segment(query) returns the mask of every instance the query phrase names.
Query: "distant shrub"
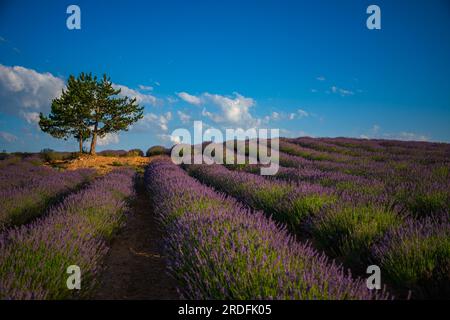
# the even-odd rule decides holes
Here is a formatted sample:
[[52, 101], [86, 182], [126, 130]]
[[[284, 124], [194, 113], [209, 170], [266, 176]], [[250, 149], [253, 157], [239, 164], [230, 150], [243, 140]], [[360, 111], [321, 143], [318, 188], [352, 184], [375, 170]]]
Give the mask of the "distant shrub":
[[67, 152], [57, 152], [51, 149], [47, 148], [41, 150], [40, 155], [41, 159], [42, 159], [47, 162], [61, 161], [65, 160], [74, 159], [77, 155], [77, 153]]
[[123, 165], [121, 164], [123, 163], [117, 162], [119, 161], [115, 161], [110, 165], [118, 167]]
[[139, 156], [143, 157], [144, 156], [144, 152], [142, 150], [138, 149], [132, 149], [127, 152], [127, 156], [134, 157]]
[[162, 146], [153, 146], [147, 150], [146, 155], [148, 157], [152, 156], [168, 154], [169, 152], [170, 151], [166, 148]]
[[3, 153], [0, 153], [0, 160], [4, 160], [8, 158], [9, 156], [9, 154], [5, 152], [1, 152]]
[[103, 150], [105, 151], [98, 152], [97, 155], [99, 155], [109, 157], [123, 157], [127, 156], [127, 151], [125, 150]]

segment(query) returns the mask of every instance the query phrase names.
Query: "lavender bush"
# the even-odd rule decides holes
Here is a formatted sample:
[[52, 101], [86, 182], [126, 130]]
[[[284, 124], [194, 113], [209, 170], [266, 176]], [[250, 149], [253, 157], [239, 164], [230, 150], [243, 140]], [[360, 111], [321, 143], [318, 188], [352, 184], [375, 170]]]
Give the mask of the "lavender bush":
[[390, 282], [405, 290], [412, 290], [412, 298], [431, 298], [446, 299], [450, 298], [450, 220], [448, 214], [440, 217], [430, 217], [420, 220], [409, 219], [405, 224], [391, 230], [377, 244], [372, 247], [372, 253]]
[[[127, 206], [125, 200], [133, 194], [133, 181], [134, 171], [125, 169], [121, 169], [112, 172], [104, 177], [94, 181], [90, 186], [66, 197], [63, 202], [51, 208], [48, 215], [24, 226], [7, 230], [0, 235], [0, 299], [62, 299], [87, 296], [95, 285], [102, 259], [107, 251], [107, 242], [123, 222], [124, 214]], [[81, 268], [82, 276], [82, 289], [78, 293], [67, 289], [66, 284], [67, 275], [66, 270], [69, 265], [77, 265]]]
[[[145, 178], [148, 189], [152, 196], [156, 211], [167, 230], [166, 247], [170, 265], [171, 274], [179, 281], [181, 297], [199, 299], [368, 299], [376, 298], [360, 279], [352, 279], [351, 275], [346, 275], [343, 269], [335, 263], [313, 249], [307, 244], [298, 243], [284, 229], [265, 217], [261, 212], [253, 212], [239, 204], [234, 200], [217, 193], [188, 176], [183, 170], [166, 160], [154, 160], [146, 170]], [[384, 293], [377, 298], [387, 298]]]
[[0, 231], [9, 226], [22, 224], [44, 213], [49, 204], [53, 202], [64, 194], [75, 189], [90, 179], [94, 175], [94, 171], [89, 169], [81, 169], [73, 171], [68, 171], [60, 172], [45, 166], [37, 166], [28, 161], [23, 161], [18, 163], [2, 167], [0, 170], [0, 203], [2, 204], [0, 210]]
[[255, 209], [262, 210], [279, 222], [287, 224], [291, 230], [296, 231], [300, 224], [309, 216], [315, 214], [325, 206], [335, 202], [335, 197], [330, 190], [319, 185], [311, 184], [306, 182], [297, 184], [265, 179], [264, 177], [244, 172], [231, 171], [224, 167], [219, 165], [190, 165], [188, 171], [194, 176], [203, 182], [231, 195]]

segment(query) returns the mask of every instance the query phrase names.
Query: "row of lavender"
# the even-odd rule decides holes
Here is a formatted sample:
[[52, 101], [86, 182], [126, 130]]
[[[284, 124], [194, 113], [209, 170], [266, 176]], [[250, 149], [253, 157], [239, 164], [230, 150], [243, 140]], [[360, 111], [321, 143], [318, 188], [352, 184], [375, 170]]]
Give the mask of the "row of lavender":
[[447, 213], [421, 219], [413, 219], [378, 201], [361, 201], [359, 196], [352, 198], [351, 193], [337, 193], [336, 189], [306, 182], [293, 183], [269, 179], [245, 172], [231, 171], [222, 166], [191, 165], [188, 169], [190, 173], [201, 181], [233, 196], [255, 209], [262, 210], [275, 220], [287, 224], [290, 230], [303, 238], [310, 237], [331, 256], [339, 258], [358, 272], [372, 262], [381, 267], [386, 278], [395, 290], [401, 294], [407, 295], [408, 290], [412, 290], [414, 297], [449, 296], [450, 284], [450, 221]]
[[[343, 269], [308, 245], [297, 242], [285, 229], [266, 217], [260, 211], [252, 211], [233, 199], [213, 191], [187, 175], [182, 169], [167, 160], [161, 159], [152, 161], [145, 173], [145, 179], [148, 190], [152, 195], [155, 209], [167, 231], [166, 248], [172, 275], [179, 281], [182, 297], [198, 299], [374, 299], [374, 295], [366, 286], [362, 279], [354, 279], [345, 273]], [[386, 298], [386, 294], [379, 294], [377, 298]]]
[[[280, 160], [282, 166], [275, 178], [297, 181], [306, 181], [334, 187], [339, 191], [359, 198], [363, 201], [368, 199], [376, 202], [380, 202], [389, 207], [395, 206], [398, 211], [407, 212], [417, 217], [422, 217], [450, 211], [450, 160], [436, 160], [426, 165], [418, 163], [413, 160], [380, 162], [369, 160], [363, 156], [347, 162], [310, 160], [299, 156], [299, 150], [304, 148], [293, 144], [289, 144], [290, 150], [286, 150], [292, 154], [281, 153]], [[254, 171], [254, 168], [248, 167], [243, 168], [248, 171]], [[287, 143], [281, 142], [282, 146]]]
[[74, 190], [91, 179], [94, 175], [94, 171], [87, 169], [61, 172], [46, 166], [34, 164], [33, 159], [30, 159], [21, 161], [8, 163], [8, 160], [4, 160], [0, 168], [0, 203], [2, 204], [0, 210], [0, 231], [8, 227], [25, 223], [38, 216], [44, 213], [45, 209], [52, 203], [61, 198], [61, 196]]
[[[60, 203], [52, 207], [46, 216], [38, 219], [29, 224], [7, 230], [0, 234], [0, 299], [63, 299], [89, 295], [96, 282], [103, 258], [107, 251], [107, 243], [117, 229], [124, 222], [124, 214], [127, 208], [126, 199], [133, 195], [133, 189], [134, 171], [127, 169], [120, 169], [94, 181], [87, 187], [69, 195]], [[66, 282], [68, 276], [67, 269], [71, 264], [80, 267], [82, 279], [82, 290], [75, 290], [78, 294], [68, 289]]]
[[308, 149], [312, 149], [326, 156], [332, 154], [336, 154], [364, 158], [375, 161], [407, 161], [411, 160], [423, 164], [432, 164], [438, 162], [448, 162], [450, 154], [450, 145], [441, 143], [412, 142], [385, 140], [368, 140], [345, 138], [315, 138], [303, 137], [294, 139], [285, 139], [286, 142], [296, 144]]

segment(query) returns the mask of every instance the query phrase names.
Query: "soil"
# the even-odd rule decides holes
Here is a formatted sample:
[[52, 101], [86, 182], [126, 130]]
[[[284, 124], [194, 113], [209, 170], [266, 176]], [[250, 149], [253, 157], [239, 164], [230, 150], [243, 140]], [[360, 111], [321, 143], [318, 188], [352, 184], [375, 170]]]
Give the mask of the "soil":
[[132, 167], [136, 169], [143, 169], [151, 160], [151, 158], [145, 157], [123, 157], [101, 156], [96, 156], [84, 155], [74, 160], [58, 161], [53, 161], [50, 165], [64, 169], [71, 170], [75, 170], [81, 168], [91, 168], [96, 170], [100, 174], [104, 174], [109, 172], [116, 168], [125, 167]]
[[164, 236], [160, 229], [151, 205], [150, 197], [144, 187], [142, 178], [136, 184], [137, 197], [131, 202], [131, 211], [128, 215], [126, 225], [111, 243], [110, 250], [105, 261], [105, 269], [102, 275], [101, 284], [92, 299], [122, 299], [144, 300], [151, 299], [163, 300], [179, 299], [175, 286], [175, 282], [167, 273], [166, 258], [163, 253], [161, 242]]

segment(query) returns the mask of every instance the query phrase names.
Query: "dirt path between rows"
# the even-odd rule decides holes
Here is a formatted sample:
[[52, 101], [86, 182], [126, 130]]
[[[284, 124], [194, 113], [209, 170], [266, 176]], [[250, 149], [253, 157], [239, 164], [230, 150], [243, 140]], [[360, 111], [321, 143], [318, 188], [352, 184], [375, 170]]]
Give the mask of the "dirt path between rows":
[[94, 295], [93, 299], [136, 299], [140, 300], [147, 299], [179, 299], [175, 286], [175, 281], [166, 273], [166, 260], [163, 254], [161, 243], [163, 235], [154, 216], [149, 196], [146, 191], [141, 178], [136, 185], [137, 196], [131, 205], [131, 211], [128, 216], [126, 225], [113, 241], [105, 263], [106, 268], [103, 273], [100, 286]]

